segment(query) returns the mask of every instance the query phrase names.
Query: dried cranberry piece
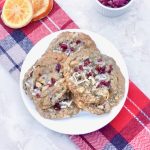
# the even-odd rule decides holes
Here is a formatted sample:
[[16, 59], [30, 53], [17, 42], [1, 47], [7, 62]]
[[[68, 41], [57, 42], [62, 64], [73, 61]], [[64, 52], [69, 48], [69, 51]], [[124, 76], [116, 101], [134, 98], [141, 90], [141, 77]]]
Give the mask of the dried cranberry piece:
[[58, 72], [60, 72], [61, 66], [59, 63], [57, 64], [56, 65], [55, 70]]
[[114, 5], [112, 0], [111, 0], [106, 3], [110, 6], [113, 6]]
[[72, 47], [70, 47], [70, 51], [74, 52], [72, 51], [76, 50]]
[[51, 82], [53, 86], [54, 85], [56, 81], [54, 78], [51, 78]]
[[76, 43], [76, 44], [80, 44], [81, 42], [81, 40], [77, 40]]
[[101, 67], [100, 66], [96, 66], [96, 68], [95, 68], [98, 72], [100, 74], [104, 74], [106, 71], [106, 67], [105, 66]]
[[105, 73], [105, 71], [106, 67], [104, 66], [102, 67], [101, 68], [100, 73], [103, 73], [101, 74]]
[[86, 75], [88, 78], [93, 75], [92, 72], [87, 73]]
[[61, 107], [59, 103], [56, 103], [53, 107], [56, 111], [60, 111], [61, 109]]
[[79, 65], [79, 68], [82, 72], [83, 70], [83, 66], [81, 65]]
[[78, 67], [75, 67], [74, 70], [74, 72], [78, 72], [79, 71]]
[[125, 2], [129, 0], [113, 0], [113, 4], [118, 7], [121, 7], [125, 5], [123, 4], [127, 3]]
[[108, 87], [110, 86], [110, 81], [101, 81], [101, 84]]
[[107, 72], [110, 74], [113, 69], [112, 65], [109, 65], [109, 70]]
[[88, 66], [91, 62], [90, 62], [89, 58], [88, 58], [84, 60], [84, 66]]
[[39, 77], [43, 75], [41, 74], [40, 72], [38, 75]]
[[57, 81], [53, 78], [51, 78], [51, 83], [46, 84], [50, 87], [52, 87], [55, 83]]
[[67, 50], [68, 46], [66, 44], [62, 43], [59, 44], [59, 45], [62, 49], [63, 53], [64, 52]]
[[127, 4], [130, 0], [99, 0], [103, 5], [114, 8], [118, 8], [123, 6]]
[[37, 98], [41, 98], [41, 96], [38, 92], [36, 95]]
[[99, 0], [103, 5], [108, 6], [108, 0]]
[[95, 69], [99, 74], [100, 67], [97, 65], [95, 68]]
[[109, 87], [110, 85], [110, 81], [103, 81], [105, 80], [101, 81], [100, 82], [97, 86], [97, 88], [100, 87], [104, 86]]

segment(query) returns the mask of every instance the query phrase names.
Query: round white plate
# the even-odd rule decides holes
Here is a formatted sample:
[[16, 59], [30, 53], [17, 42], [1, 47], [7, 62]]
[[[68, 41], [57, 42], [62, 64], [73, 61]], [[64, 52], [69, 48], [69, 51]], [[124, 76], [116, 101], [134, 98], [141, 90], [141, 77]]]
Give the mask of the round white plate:
[[[69, 30], [65, 30], [57, 32], [54, 33], [47, 36], [38, 42], [31, 50], [28, 54], [22, 66], [22, 68], [20, 78], [20, 89], [23, 101], [28, 110], [36, 120], [46, 127], [57, 132], [63, 133], [66, 134], [83, 134], [91, 132], [99, 129], [103, 127], [113, 120], [117, 115], [120, 111], [124, 104], [127, 96], [129, 83], [129, 79], [128, 75], [127, 68], [123, 59], [118, 50], [107, 40], [103, 37], [95, 33], [88, 31], [77, 29], [71, 29]], [[86, 112], [81, 112], [71, 118], [65, 119], [55, 120], [45, 119], [39, 115], [39, 114], [36, 110], [33, 103], [30, 99], [25, 93], [22, 87], [24, 86], [22, 84], [24, 75], [27, 71], [46, 50], [48, 46], [52, 39], [53, 39], [59, 34], [62, 32], [66, 32], [64, 31], [78, 32], [82, 32], [89, 35], [95, 42], [97, 46], [103, 54], [105, 54], [114, 58], [119, 67], [120, 67], [121, 71], [125, 78], [125, 92], [124, 96], [120, 101], [118, 105], [113, 108], [111, 112], [101, 115], [100, 116], [91, 114]]]

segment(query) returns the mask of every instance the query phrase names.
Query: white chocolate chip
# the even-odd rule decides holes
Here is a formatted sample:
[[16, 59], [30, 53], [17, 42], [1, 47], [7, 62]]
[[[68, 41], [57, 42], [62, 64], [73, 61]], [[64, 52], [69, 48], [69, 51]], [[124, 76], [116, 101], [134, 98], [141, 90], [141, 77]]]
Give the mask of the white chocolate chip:
[[83, 88], [85, 87], [81, 87], [77, 88], [77, 90], [79, 93], [83, 93], [85, 89]]
[[62, 101], [60, 102], [61, 108], [65, 108], [70, 107], [70, 106], [72, 103], [72, 101]]
[[64, 109], [68, 107], [66, 105], [62, 105], [61, 108]]
[[43, 85], [39, 82], [35, 82], [37, 83], [35, 84], [37, 88], [39, 88]]
[[40, 93], [40, 90], [38, 89], [34, 89], [34, 92], [33, 90], [32, 94], [34, 97], [35, 95]]
[[[82, 74], [79, 74], [78, 72], [76, 72], [73, 74], [73, 77], [75, 79], [75, 82], [77, 85], [82, 83], [86, 81], [89, 81], [86, 78], [85, 74], [83, 73]], [[80, 78], [81, 78], [81, 79]], [[79, 79], [80, 79], [80, 80]]]
[[99, 105], [98, 108], [100, 109], [104, 109], [104, 106], [103, 105]]
[[89, 78], [91, 81], [91, 82], [93, 86], [96, 82], [94, 78], [93, 77], [89, 77]]
[[100, 81], [103, 80], [107, 80], [107, 78], [108, 78], [106, 74], [99, 74], [94, 78]]

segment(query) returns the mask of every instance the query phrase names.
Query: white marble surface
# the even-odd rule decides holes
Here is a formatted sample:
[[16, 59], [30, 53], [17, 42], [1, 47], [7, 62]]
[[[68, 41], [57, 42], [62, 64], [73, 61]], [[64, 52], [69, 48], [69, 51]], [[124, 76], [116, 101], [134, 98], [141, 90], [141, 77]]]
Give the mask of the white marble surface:
[[[96, 5], [95, 0], [57, 0], [57, 1], [77, 24], [83, 29], [87, 29], [98, 33], [104, 36], [113, 42], [123, 55], [127, 65], [129, 71], [130, 79], [150, 98], [150, 28], [149, 30], [150, 24], [150, 6], [148, 0], [143, 0], [142, 2], [139, 0], [135, 0], [135, 4], [129, 13], [117, 18], [108, 18], [101, 16]], [[41, 150], [74, 150], [78, 148], [69, 140], [67, 136], [51, 131], [41, 126], [38, 122], [34, 120], [28, 112], [23, 104], [19, 91], [19, 86], [4, 69], [0, 65], [0, 132], [0, 150], [34, 150], [32, 149]]]

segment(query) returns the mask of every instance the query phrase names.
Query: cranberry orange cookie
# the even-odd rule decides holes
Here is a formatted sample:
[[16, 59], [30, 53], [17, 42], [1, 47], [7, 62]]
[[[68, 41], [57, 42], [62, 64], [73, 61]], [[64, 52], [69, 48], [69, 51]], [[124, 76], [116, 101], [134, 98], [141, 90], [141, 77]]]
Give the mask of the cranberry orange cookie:
[[91, 113], [100, 114], [103, 112], [110, 110], [113, 105], [117, 104], [121, 97], [123, 96], [124, 92], [124, 78], [120, 71], [120, 70], [113, 59], [107, 56], [103, 55], [100, 54], [99, 51], [95, 51], [92, 55], [82, 55], [78, 56], [79, 54], [72, 56], [68, 58], [64, 66], [64, 75], [67, 81], [68, 86], [72, 93], [74, 93], [75, 98], [75, 102], [78, 106], [78, 107], [91, 112]]
[[34, 64], [33, 66], [25, 75], [23, 83], [23, 87], [27, 95], [33, 100], [35, 104], [37, 109], [42, 116], [46, 118], [63, 118], [71, 116], [79, 112], [79, 110], [76, 106], [72, 100], [71, 94], [70, 93], [67, 88], [64, 77], [63, 76], [63, 65], [66, 56], [62, 54], [58, 54], [54, 53], [51, 50], [51, 53], [47, 53], [50, 55], [45, 55]]
[[67, 118], [72, 116], [73, 115], [77, 114], [79, 111], [79, 109], [73, 101], [72, 94], [70, 91], [66, 91], [66, 93], [62, 96], [60, 101], [55, 103], [56, 104], [49, 106], [51, 107], [46, 107], [42, 104], [44, 103], [39, 103], [37, 106], [36, 104], [38, 112], [45, 118], [50, 119], [54, 119]]
[[83, 33], [77, 32], [62, 32], [64, 33], [60, 33], [50, 44], [48, 49], [50, 49], [47, 51], [52, 50], [54, 51], [52, 52], [64, 53], [68, 56], [69, 55], [76, 52], [80, 51], [82, 49], [86, 49], [88, 51], [92, 50], [92, 51], [97, 49], [96, 46], [95, 42], [87, 35]]

